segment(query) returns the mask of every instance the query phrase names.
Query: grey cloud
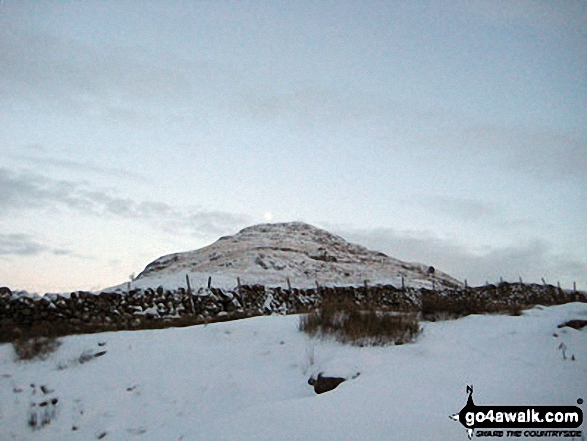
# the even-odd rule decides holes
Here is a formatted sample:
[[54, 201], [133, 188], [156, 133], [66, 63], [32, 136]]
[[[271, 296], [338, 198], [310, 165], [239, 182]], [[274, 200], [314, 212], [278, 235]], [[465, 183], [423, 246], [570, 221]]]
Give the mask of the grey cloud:
[[[37, 167], [52, 167], [75, 172], [88, 173], [104, 176], [131, 179], [137, 180], [141, 178], [139, 174], [134, 172], [113, 167], [100, 166], [89, 162], [83, 162], [67, 159], [44, 156], [39, 156], [16, 154], [5, 154], [5, 157], [14, 160]], [[46, 150], [41, 144], [35, 144], [27, 147], [41, 152]]]
[[42, 144], [38, 143], [34, 143], [26, 145], [23, 147], [29, 151], [37, 153], [42, 153], [46, 151], [46, 147]]
[[337, 93], [321, 88], [308, 88], [285, 94], [270, 94], [259, 90], [254, 93], [243, 95], [240, 101], [237, 100], [237, 107], [248, 112], [251, 116], [267, 120], [286, 117], [291, 118], [304, 125], [311, 124], [316, 121], [351, 122], [362, 117], [380, 114], [385, 111], [384, 106], [375, 102], [364, 101], [360, 102], [355, 99], [346, 98]]
[[426, 197], [418, 203], [436, 213], [440, 213], [463, 220], [470, 220], [491, 219], [500, 216], [499, 209], [492, 204], [483, 202], [469, 198], [462, 198], [443, 196]]
[[3, 101], [25, 101], [29, 103], [40, 100], [52, 102], [54, 106], [67, 106], [73, 111], [83, 111], [114, 120], [125, 119], [132, 122], [150, 122], [154, 115], [145, 109], [145, 105], [163, 106], [169, 103], [189, 105], [192, 101], [193, 89], [191, 80], [193, 68], [180, 59], [168, 54], [151, 57], [137, 49], [112, 48], [102, 51], [68, 40], [24, 28], [5, 21], [0, 25], [0, 95]]
[[145, 222], [175, 234], [186, 234], [202, 237], [214, 236], [232, 229], [242, 228], [251, 221], [246, 215], [204, 209], [196, 206], [176, 207], [162, 202], [152, 201], [138, 201], [118, 195], [108, 190], [91, 188], [86, 182], [75, 183], [47, 178], [37, 174], [17, 174], [5, 168], [0, 168], [0, 216], [8, 216], [23, 209], [48, 209], [52, 210], [67, 209], [88, 215], [134, 219]]
[[518, 245], [493, 249], [480, 253], [425, 232], [402, 232], [391, 229], [381, 229], [363, 230], [346, 228], [336, 231], [348, 239], [402, 260], [419, 262], [434, 266], [461, 280], [467, 279], [470, 285], [480, 285], [488, 281], [493, 284], [502, 277], [507, 281], [517, 281], [520, 276], [524, 281], [540, 283], [542, 276], [550, 283], [554, 283], [558, 280], [570, 287], [573, 281], [586, 284], [587, 260], [576, 257], [562, 255], [554, 251], [551, 245], [543, 241], [537, 240]]
[[558, 26], [563, 26], [583, 32], [587, 31], [587, 9], [584, 0], [571, 0], [563, 2], [535, 1], [501, 2], [497, 3], [491, 0], [475, 0], [473, 1], [462, 2], [461, 6], [469, 12], [486, 20], [493, 24], [504, 26], [518, 26], [522, 25], [534, 27], [544, 32]]
[[260, 89], [250, 91], [246, 93], [236, 93], [234, 100], [234, 111], [265, 122], [272, 123], [277, 119], [284, 119], [292, 121], [303, 128], [316, 129], [319, 125], [330, 124], [335, 127], [352, 127], [365, 121], [371, 121], [369, 126], [374, 132], [372, 136], [385, 138], [390, 130], [405, 130], [407, 126], [416, 124], [429, 123], [441, 126], [445, 125], [448, 119], [445, 114], [419, 108], [409, 103], [393, 101], [356, 90], [345, 93], [328, 88], [315, 86], [296, 90], [292, 92], [278, 94], [271, 91]]
[[40, 243], [33, 239], [30, 235], [12, 233], [14, 234], [0, 234], [0, 256], [8, 256], [12, 255], [25, 256], [31, 256], [46, 253], [51, 253], [55, 255], [70, 255], [73, 253], [69, 250], [56, 248]]
[[564, 136], [556, 133], [528, 128], [515, 128], [480, 126], [467, 129], [448, 142], [456, 144], [463, 153], [477, 152], [488, 158], [496, 155], [498, 163], [505, 169], [532, 174], [540, 180], [548, 179], [552, 180], [567, 179], [571, 176], [587, 182], [587, 140], [579, 137]]
[[58, 201], [62, 204], [75, 206], [77, 202], [76, 198], [71, 196], [75, 190], [75, 186], [71, 183], [46, 179], [41, 176], [29, 174], [25, 175], [17, 175], [5, 168], [0, 168], [0, 207], [2, 211], [0, 215], [5, 215], [9, 212], [25, 208], [34, 208], [43, 207], [54, 202]]
[[198, 212], [188, 213], [177, 217], [176, 221], [166, 221], [165, 230], [176, 233], [183, 232], [192, 235], [209, 236], [216, 237], [226, 234], [227, 231], [234, 231], [250, 224], [251, 220], [248, 216], [241, 214], [236, 214], [217, 211], [210, 211], [206, 212]]

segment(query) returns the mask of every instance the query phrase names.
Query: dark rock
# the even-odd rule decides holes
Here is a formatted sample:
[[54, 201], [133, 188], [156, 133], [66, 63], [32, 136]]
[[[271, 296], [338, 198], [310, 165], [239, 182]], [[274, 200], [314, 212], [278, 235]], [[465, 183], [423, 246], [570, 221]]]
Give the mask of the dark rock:
[[586, 320], [574, 319], [576, 320], [571, 320], [564, 323], [558, 326], [558, 328], [566, 327], [570, 327], [578, 330], [584, 328], [587, 324], [587, 320]]
[[[320, 373], [315, 379], [312, 378], [308, 380], [308, 383], [313, 386], [316, 393], [321, 394], [332, 390], [336, 388], [340, 384], [346, 380], [345, 378], [337, 377], [328, 377], [324, 376]], [[311, 379], [313, 382], [311, 383]]]

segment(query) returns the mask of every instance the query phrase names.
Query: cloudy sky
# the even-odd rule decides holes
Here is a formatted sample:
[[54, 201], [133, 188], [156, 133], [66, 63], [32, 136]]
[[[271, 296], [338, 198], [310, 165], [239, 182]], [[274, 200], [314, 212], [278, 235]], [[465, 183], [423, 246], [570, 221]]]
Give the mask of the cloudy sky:
[[43, 293], [79, 289], [95, 289], [121, 283], [160, 255], [199, 248], [251, 224], [303, 220], [400, 259], [430, 264], [474, 285], [498, 279], [555, 282], [587, 289], [587, 1], [322, 1], [40, 1], [2, 0], [0, 10], [0, 285]]

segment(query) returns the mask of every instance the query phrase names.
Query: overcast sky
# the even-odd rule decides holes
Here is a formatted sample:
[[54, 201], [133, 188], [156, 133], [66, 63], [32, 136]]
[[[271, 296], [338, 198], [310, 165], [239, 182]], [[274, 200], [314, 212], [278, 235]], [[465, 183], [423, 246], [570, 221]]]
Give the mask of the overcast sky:
[[0, 285], [42, 293], [80, 289], [97, 289], [123, 282], [160, 255], [199, 248], [251, 224], [302, 220], [399, 259], [430, 264], [472, 284], [522, 279], [587, 287], [587, 1], [315, 1], [42, 1], [2, 0], [0, 14]]

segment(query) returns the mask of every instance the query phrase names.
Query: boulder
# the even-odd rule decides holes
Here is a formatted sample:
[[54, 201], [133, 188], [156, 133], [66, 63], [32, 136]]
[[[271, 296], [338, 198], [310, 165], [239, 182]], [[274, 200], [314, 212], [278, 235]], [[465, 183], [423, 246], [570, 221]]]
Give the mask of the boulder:
[[336, 388], [336, 387], [347, 379], [340, 377], [333, 377], [323, 376], [321, 372], [316, 378], [312, 377], [308, 380], [308, 383], [313, 386], [316, 393], [321, 394], [332, 390]]

